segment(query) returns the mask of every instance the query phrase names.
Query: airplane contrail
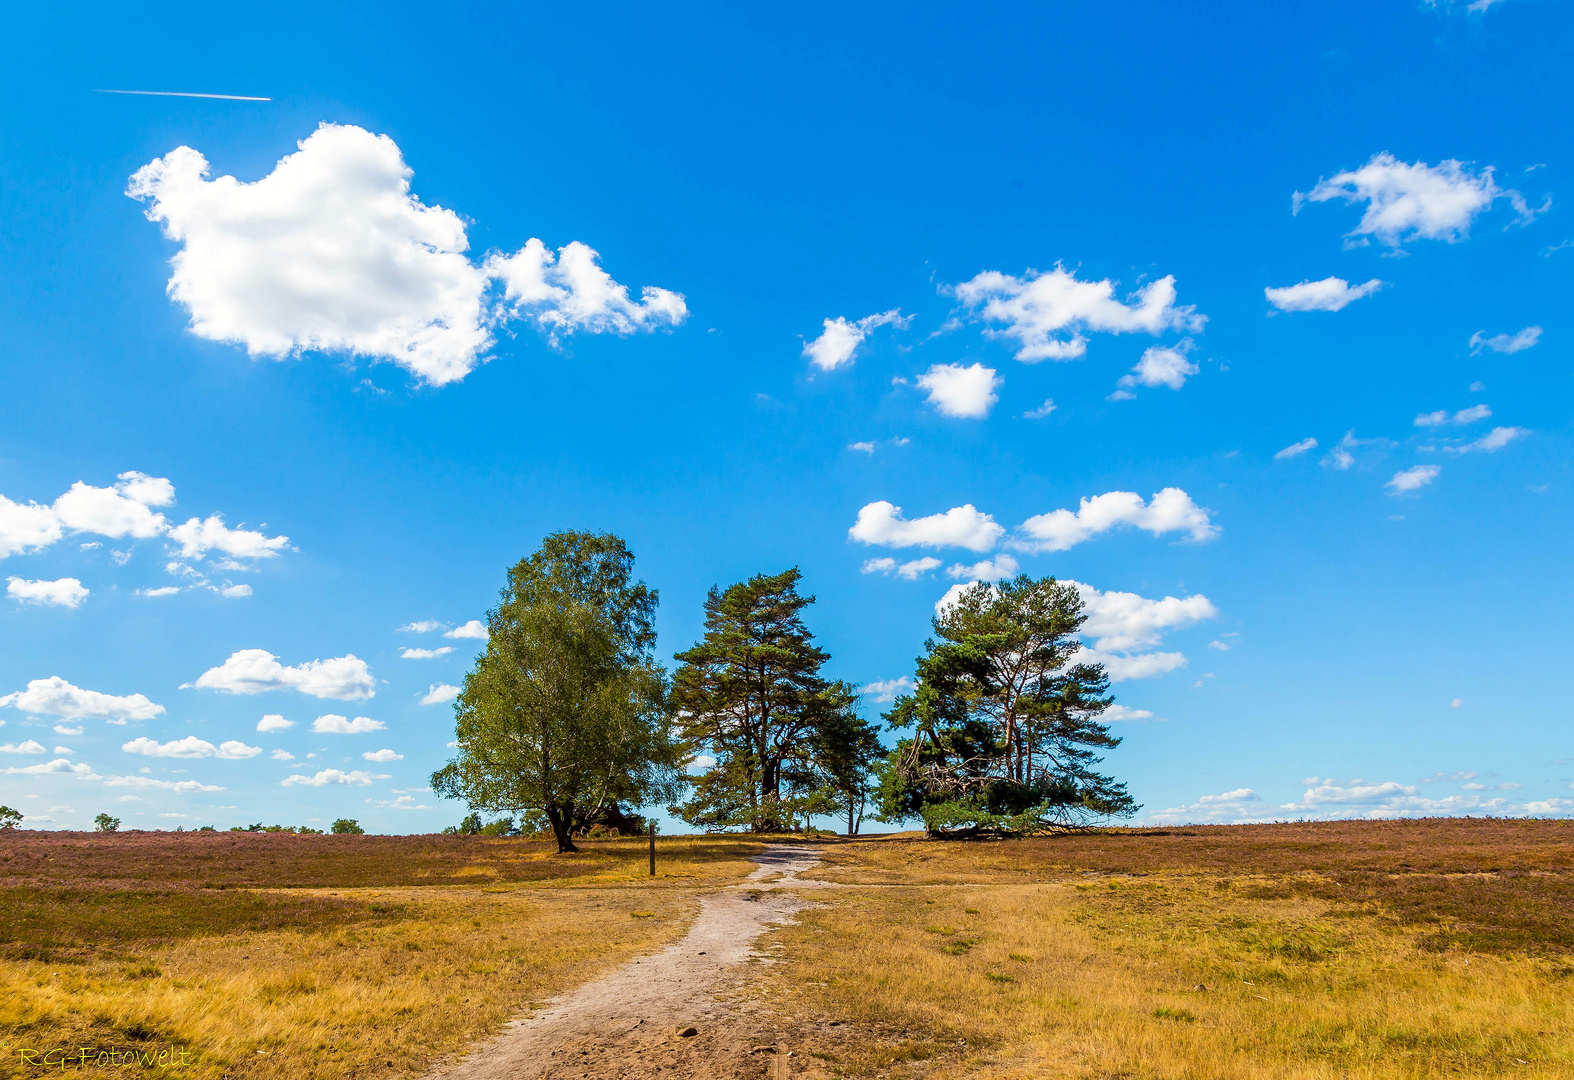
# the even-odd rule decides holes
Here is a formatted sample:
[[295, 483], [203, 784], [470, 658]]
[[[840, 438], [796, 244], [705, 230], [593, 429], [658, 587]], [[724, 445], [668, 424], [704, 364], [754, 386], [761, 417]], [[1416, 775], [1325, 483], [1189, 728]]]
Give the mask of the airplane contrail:
[[271, 102], [272, 98], [234, 95], [181, 92], [101, 89], [94, 92], [116, 94], [153, 96], [168, 96], [241, 101], [264, 102]]

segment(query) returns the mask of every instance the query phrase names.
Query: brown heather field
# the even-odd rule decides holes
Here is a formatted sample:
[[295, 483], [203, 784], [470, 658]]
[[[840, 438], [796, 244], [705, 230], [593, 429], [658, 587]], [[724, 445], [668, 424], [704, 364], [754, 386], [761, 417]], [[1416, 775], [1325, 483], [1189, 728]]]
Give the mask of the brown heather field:
[[[802, 876], [838, 884], [802, 892], [812, 906], [760, 943], [781, 962], [749, 966], [747, 1023], [788, 1033], [795, 1058], [755, 1061], [761, 1077], [1075, 1077], [1084, 1080], [1205, 1080], [1460, 1077], [1574, 1077], [1574, 822], [1455, 820], [1118, 830], [1008, 842], [940, 843], [909, 835], [819, 845], [824, 864]], [[57, 1072], [21, 1064], [17, 1048], [51, 1045], [182, 1048], [191, 1063], [159, 1073], [196, 1078], [414, 1076], [545, 998], [678, 937], [704, 891], [739, 879], [758, 843], [744, 838], [662, 838], [661, 878], [645, 877], [643, 841], [590, 842], [581, 856], [556, 857], [534, 842], [496, 838], [307, 836], [280, 834], [61, 834], [0, 832], [0, 1035], [7, 1077]]]

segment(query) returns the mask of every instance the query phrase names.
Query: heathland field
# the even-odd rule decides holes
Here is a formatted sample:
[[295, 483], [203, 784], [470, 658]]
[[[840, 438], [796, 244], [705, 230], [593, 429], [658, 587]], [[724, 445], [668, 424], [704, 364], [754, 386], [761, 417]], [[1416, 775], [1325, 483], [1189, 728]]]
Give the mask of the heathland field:
[[[800, 890], [809, 907], [758, 944], [776, 963], [749, 964], [729, 993], [739, 1023], [772, 1030], [793, 1055], [706, 1064], [691, 1055], [677, 1075], [1168, 1078], [1493, 1076], [1574, 1077], [1574, 822], [1439, 820], [1130, 830], [997, 842], [937, 842], [911, 836], [811, 843], [823, 862], [800, 876], [829, 884]], [[83, 1048], [158, 1061], [169, 1076], [324, 1078], [422, 1075], [541, 1001], [681, 936], [704, 894], [739, 881], [761, 844], [746, 838], [661, 838], [658, 877], [648, 877], [642, 841], [590, 841], [580, 855], [556, 856], [534, 841], [473, 837], [296, 836], [288, 834], [65, 834], [0, 831], [0, 1032], [7, 1076], [44, 1076], [44, 1051]]]

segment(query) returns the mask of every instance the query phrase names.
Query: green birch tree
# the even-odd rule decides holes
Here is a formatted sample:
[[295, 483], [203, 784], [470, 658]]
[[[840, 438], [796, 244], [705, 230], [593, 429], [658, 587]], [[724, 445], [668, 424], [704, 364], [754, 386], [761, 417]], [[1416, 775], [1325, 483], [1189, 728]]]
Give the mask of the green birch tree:
[[665, 674], [654, 660], [656, 591], [632, 579], [633, 557], [616, 535], [566, 531], [547, 536], [540, 550], [511, 568], [499, 605], [488, 614], [489, 640], [455, 704], [458, 755], [431, 777], [434, 792], [465, 800], [473, 809], [510, 814], [540, 812], [550, 825], [560, 853], [576, 851], [572, 836], [621, 803], [636, 805], [675, 797], [681, 755], [669, 735], [670, 712]]

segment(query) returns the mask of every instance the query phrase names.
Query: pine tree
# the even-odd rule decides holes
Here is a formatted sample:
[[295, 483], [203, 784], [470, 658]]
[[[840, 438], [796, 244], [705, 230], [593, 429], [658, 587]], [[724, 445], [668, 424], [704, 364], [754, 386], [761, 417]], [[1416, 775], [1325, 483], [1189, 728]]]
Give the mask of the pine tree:
[[1080, 645], [1077, 635], [1086, 618], [1078, 591], [1051, 578], [1020, 577], [998, 585], [974, 584], [933, 621], [935, 634], [919, 661], [916, 691], [899, 699], [887, 717], [892, 729], [915, 729], [891, 756], [881, 783], [881, 817], [887, 821], [920, 816], [931, 833], [1020, 832], [1080, 825], [1100, 817], [1128, 816], [1138, 809], [1123, 785], [1095, 771], [1100, 751], [1121, 743], [1097, 717], [1112, 704], [1103, 665], [1074, 662]]
[[826, 680], [819, 673], [830, 655], [815, 646], [800, 614], [815, 598], [798, 595], [799, 571], [795, 568], [773, 575], [758, 575], [722, 590], [712, 587], [705, 603], [705, 635], [702, 641], [674, 658], [681, 664], [673, 679], [673, 697], [683, 737], [692, 755], [709, 754], [716, 764], [692, 781], [692, 797], [672, 811], [689, 823], [710, 829], [745, 828], [756, 833], [789, 830], [798, 820], [835, 808], [835, 794], [823, 760], [828, 734], [846, 728], [858, 696], [851, 685]]

